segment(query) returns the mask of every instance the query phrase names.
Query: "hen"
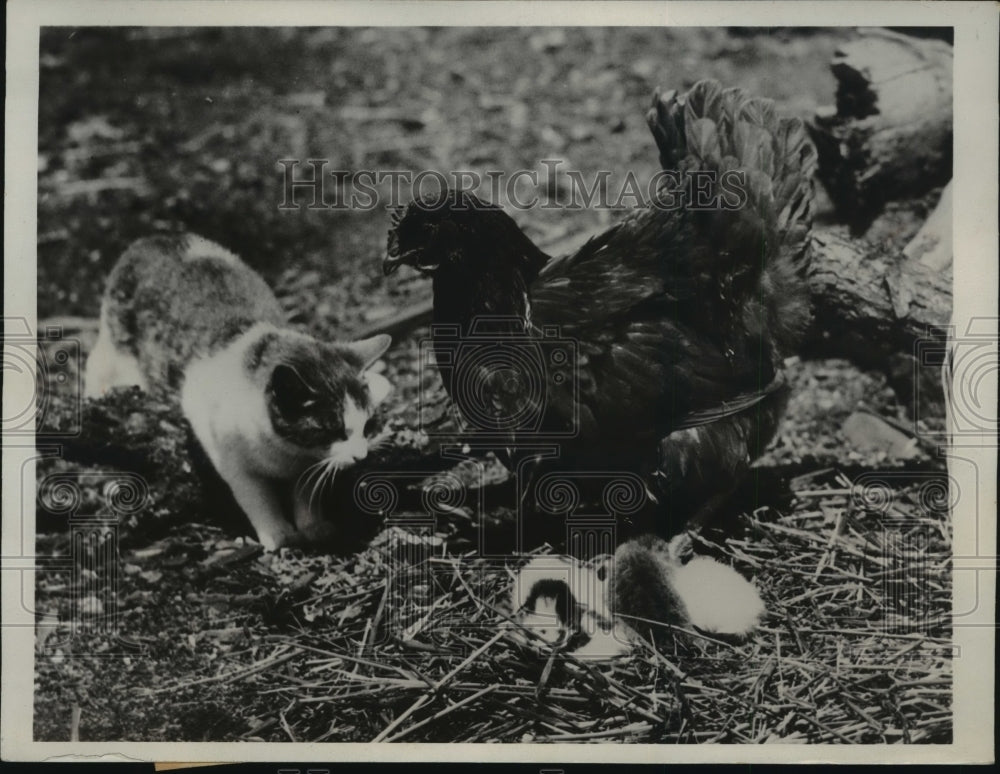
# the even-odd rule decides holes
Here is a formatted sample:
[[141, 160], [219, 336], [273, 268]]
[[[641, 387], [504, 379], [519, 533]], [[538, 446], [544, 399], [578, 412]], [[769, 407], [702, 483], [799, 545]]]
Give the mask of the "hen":
[[[433, 277], [433, 347], [446, 390], [469, 424], [472, 437], [489, 438], [508, 467], [518, 466], [541, 442], [558, 442], [558, 459], [543, 464], [562, 470], [625, 470], [641, 475], [647, 494], [670, 516], [656, 531], [673, 533], [682, 522], [728, 495], [774, 435], [787, 393], [781, 369], [810, 317], [803, 276], [810, 219], [815, 151], [800, 120], [779, 118], [772, 102], [704, 80], [685, 94], [656, 95], [648, 118], [666, 174], [654, 200], [567, 256], [550, 257], [532, 243], [508, 215], [467, 192], [449, 191], [412, 202], [394, 219], [383, 268], [386, 274], [405, 264]], [[698, 201], [691, 200], [691, 179], [696, 179]]]

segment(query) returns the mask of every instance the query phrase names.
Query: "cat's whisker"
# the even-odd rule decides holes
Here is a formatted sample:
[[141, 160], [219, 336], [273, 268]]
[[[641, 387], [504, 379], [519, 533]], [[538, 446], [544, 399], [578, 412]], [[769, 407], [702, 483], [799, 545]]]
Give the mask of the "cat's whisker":
[[310, 489], [315, 478], [321, 475], [326, 464], [327, 460], [324, 458], [306, 468], [299, 476], [295, 482], [294, 491], [297, 497]]
[[373, 451], [381, 449], [389, 445], [392, 439], [392, 431], [385, 430], [368, 441], [368, 447], [369, 451]]
[[322, 488], [322, 483], [329, 465], [330, 459], [322, 460], [317, 473], [311, 483], [308, 501], [308, 510], [312, 513], [315, 500]]
[[327, 462], [326, 457], [313, 463], [303, 470], [295, 481], [294, 490], [296, 498], [301, 497], [305, 498], [311, 507], [311, 493], [308, 499], [303, 497], [307, 492], [311, 492], [314, 488], [317, 477], [321, 475]]
[[332, 488], [336, 473], [340, 469], [335, 463], [324, 469], [324, 473], [317, 481], [316, 491], [321, 500], [323, 492], [331, 488]]
[[329, 467], [327, 475], [327, 480], [326, 485], [332, 487], [335, 480], [336, 475], [339, 471], [341, 469], [339, 463], [334, 463]]
[[303, 499], [310, 488], [310, 483], [315, 473], [310, 473], [308, 477], [300, 478], [293, 489], [296, 500]]
[[341, 470], [341, 466], [339, 463], [335, 463], [330, 467], [328, 477], [327, 485], [332, 488], [337, 474]]
[[326, 460], [324, 459], [311, 464], [302, 471], [297, 478], [294, 485], [296, 493], [305, 488], [310, 478], [318, 472], [320, 468], [324, 465]]
[[329, 486], [332, 486], [336, 472], [340, 469], [338, 464], [333, 458], [328, 458], [323, 461], [323, 466], [313, 485], [309, 500], [309, 508], [311, 512], [313, 507], [313, 502], [318, 495], [321, 499], [322, 492]]

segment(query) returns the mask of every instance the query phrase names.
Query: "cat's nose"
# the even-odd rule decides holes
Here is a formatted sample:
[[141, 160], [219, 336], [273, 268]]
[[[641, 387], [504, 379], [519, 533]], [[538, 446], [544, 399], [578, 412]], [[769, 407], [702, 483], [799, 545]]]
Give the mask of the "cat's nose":
[[366, 458], [368, 451], [366, 447], [360, 447], [362, 448], [355, 449], [350, 452], [354, 462], [357, 462]]

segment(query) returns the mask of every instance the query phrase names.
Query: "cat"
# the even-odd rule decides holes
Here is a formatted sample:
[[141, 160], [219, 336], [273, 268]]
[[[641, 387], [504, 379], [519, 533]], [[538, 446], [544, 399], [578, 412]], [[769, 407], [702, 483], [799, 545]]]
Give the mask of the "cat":
[[373, 411], [392, 390], [389, 380], [369, 369], [392, 343], [387, 334], [351, 343], [326, 343], [290, 328], [276, 297], [263, 279], [232, 252], [201, 237], [187, 234], [141, 238], [124, 252], [109, 275], [101, 307], [98, 338], [85, 367], [85, 396], [96, 398], [115, 386], [133, 386], [178, 402], [201, 446], [251, 523], [262, 546], [267, 550], [329, 539], [332, 526], [313, 509], [309, 496], [338, 470], [365, 458], [369, 450], [368, 425]]

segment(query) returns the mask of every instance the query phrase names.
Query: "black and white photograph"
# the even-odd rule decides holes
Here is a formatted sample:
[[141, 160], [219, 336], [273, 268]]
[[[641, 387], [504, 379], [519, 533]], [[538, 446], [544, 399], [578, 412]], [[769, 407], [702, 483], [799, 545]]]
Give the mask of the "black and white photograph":
[[4, 760], [111, 753], [152, 761], [427, 759], [490, 760], [626, 761], [992, 761], [996, 481], [997, 233], [996, 12], [986, 3], [877, 4], [869, 22], [854, 4], [719, 4], [733, 16], [660, 3], [588, 4], [578, 20], [566, 5], [434, 3], [313, 4], [102, 4], [35, 5], [11, 3], [23, 31], [8, 25], [4, 352]]

